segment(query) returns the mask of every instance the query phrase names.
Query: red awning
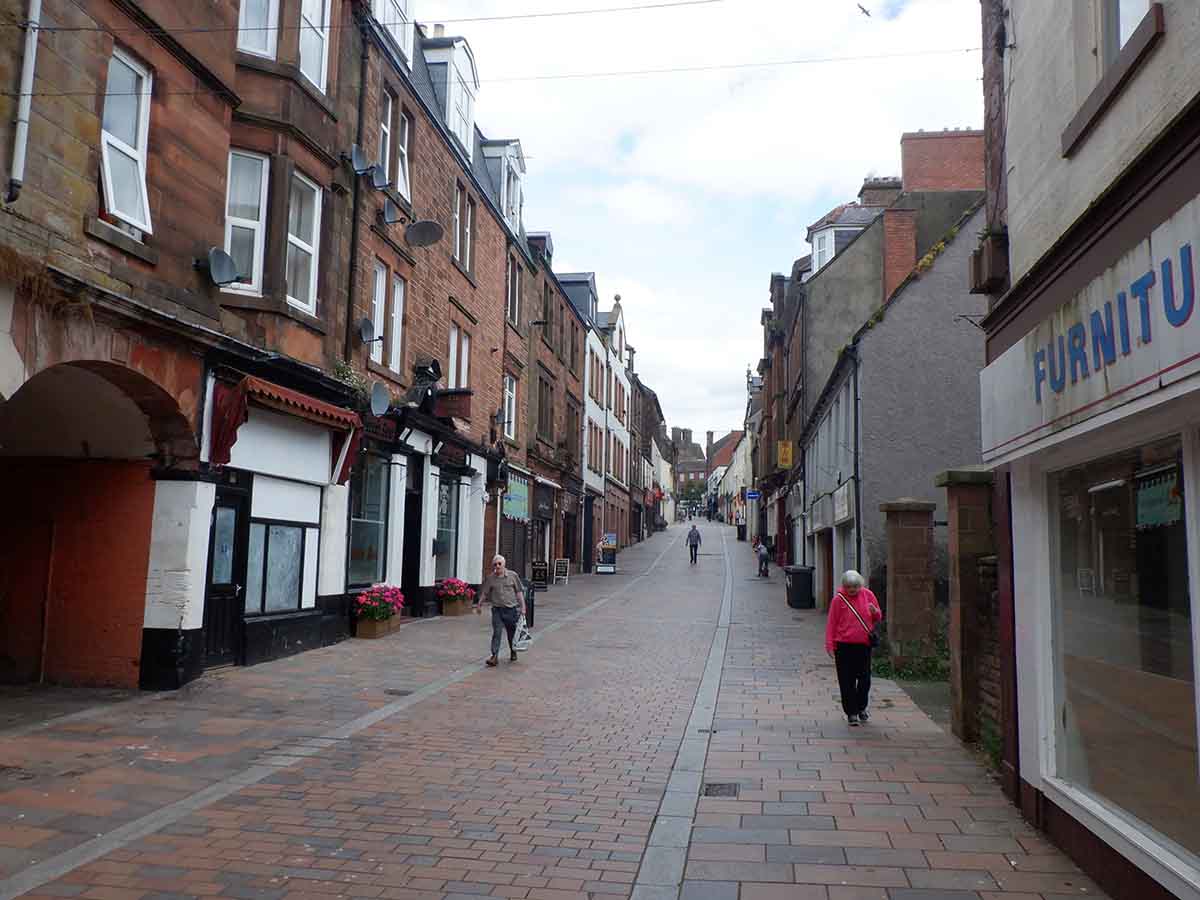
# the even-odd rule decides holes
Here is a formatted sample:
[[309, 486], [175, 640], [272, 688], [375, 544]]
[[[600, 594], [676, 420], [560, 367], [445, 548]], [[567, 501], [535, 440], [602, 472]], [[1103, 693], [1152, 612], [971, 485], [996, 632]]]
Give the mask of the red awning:
[[362, 423], [357, 413], [252, 376], [246, 376], [235, 385], [217, 382], [214, 392], [210, 462], [220, 467], [229, 463], [233, 446], [237, 439], [237, 430], [248, 420], [248, 406], [251, 399], [258, 405], [345, 432], [341, 441], [336, 441], [333, 449], [334, 465], [341, 456], [343, 443], [350, 441], [341, 468], [335, 479], [338, 484], [345, 483], [356, 460], [361, 439]]

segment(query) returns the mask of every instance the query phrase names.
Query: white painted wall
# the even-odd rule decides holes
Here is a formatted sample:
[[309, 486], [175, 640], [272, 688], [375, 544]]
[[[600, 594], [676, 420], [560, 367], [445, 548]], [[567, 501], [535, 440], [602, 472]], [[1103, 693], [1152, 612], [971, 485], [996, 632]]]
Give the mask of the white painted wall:
[[146, 590], [145, 627], [150, 628], [194, 630], [203, 626], [204, 597], [207, 572], [210, 522], [215, 501], [215, 484], [200, 482], [156, 481], [155, 494]]
[[434, 586], [436, 578], [435, 559], [433, 555], [433, 543], [437, 533], [438, 493], [440, 482], [440, 467], [433, 465], [426, 465], [424, 474], [423, 505], [421, 520], [420, 563], [419, 586]]
[[[584, 361], [584, 396], [585, 400], [584, 431], [581, 444], [584, 456], [583, 477], [585, 485], [603, 495], [605, 483], [603, 474], [597, 474], [588, 468], [588, 461], [593, 460], [597, 470], [601, 473], [604, 471], [604, 447], [591, 447], [586, 423], [589, 419], [598, 426], [603, 434], [606, 424], [606, 412], [603, 406], [591, 398], [593, 378], [588, 353], [593, 352], [602, 361], [607, 358], [607, 349], [598, 332], [590, 328], [586, 334]], [[600, 384], [598, 392], [603, 399], [604, 384]]]
[[301, 600], [301, 608], [306, 609], [315, 608], [318, 579], [319, 555], [319, 529], [310, 528], [305, 530], [305, 553]]
[[323, 596], [337, 595], [346, 592], [346, 567], [349, 490], [349, 485], [329, 485], [322, 493], [320, 540], [319, 544], [318, 593]]
[[11, 284], [0, 282], [0, 402], [12, 397], [26, 379], [26, 370], [18, 351], [12, 331], [15, 303], [15, 291]]
[[316, 485], [284, 480], [259, 474], [253, 479], [251, 513], [252, 518], [273, 519], [319, 525], [321, 521], [322, 503], [322, 489]]
[[385, 567], [385, 582], [399, 586], [402, 576], [404, 529], [406, 500], [407, 464], [408, 457], [403, 454], [393, 454], [390, 459], [386, 558]]
[[486, 490], [486, 457], [471, 455], [469, 464], [478, 473], [471, 478], [467, 504], [470, 508], [469, 531], [461, 578], [471, 584], [480, 584], [483, 578], [484, 528], [488, 496]]
[[1024, 275], [1060, 236], [1200, 92], [1200, 21], [1195, 0], [1164, 0], [1166, 34], [1070, 158], [1061, 156], [1061, 134], [1102, 75], [1096, 47], [1099, 30], [1093, 17], [1095, 6], [1086, 0], [1051, 2], [1044, 0], [1008, 0], [1007, 40], [1017, 48], [1006, 52], [1008, 209], [1011, 265], [1014, 282]]
[[231, 452], [230, 467], [323, 485], [330, 482], [332, 436], [329, 429], [298, 418], [251, 406], [246, 423], [241, 426]]

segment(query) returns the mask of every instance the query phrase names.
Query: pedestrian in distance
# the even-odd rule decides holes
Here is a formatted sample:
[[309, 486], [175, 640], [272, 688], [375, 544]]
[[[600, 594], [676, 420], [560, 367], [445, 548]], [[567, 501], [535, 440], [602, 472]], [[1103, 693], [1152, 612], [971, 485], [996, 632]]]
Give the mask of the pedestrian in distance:
[[690, 563], [694, 565], [697, 561], [699, 548], [702, 542], [701, 536], [696, 525], [693, 524], [686, 537], [686, 543], [689, 549], [690, 555]]
[[769, 577], [769, 567], [770, 551], [765, 542], [759, 541], [756, 552], [758, 561], [758, 575], [761, 577]]
[[526, 615], [524, 595], [521, 582], [516, 573], [507, 569], [505, 557], [497, 554], [493, 559], [491, 573], [482, 586], [475, 607], [476, 613], [480, 615], [484, 601], [492, 605], [492, 625], [491, 654], [485, 664], [490, 667], [498, 666], [498, 654], [501, 646], [502, 634], [506, 632], [510, 653], [510, 662], [516, 662], [519, 656], [513, 645], [518, 624], [521, 618]]
[[843, 710], [849, 726], [858, 726], [870, 718], [867, 710], [871, 680], [871, 652], [879, 641], [874, 629], [884, 618], [877, 598], [865, 584], [861, 573], [849, 569], [843, 575], [841, 588], [831, 601], [827, 620], [825, 644], [827, 653], [834, 659], [839, 685]]

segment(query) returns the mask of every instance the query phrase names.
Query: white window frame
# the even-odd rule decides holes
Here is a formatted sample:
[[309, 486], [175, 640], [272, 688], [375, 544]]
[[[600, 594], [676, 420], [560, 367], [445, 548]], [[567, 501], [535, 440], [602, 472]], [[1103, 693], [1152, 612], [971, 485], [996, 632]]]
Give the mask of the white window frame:
[[464, 191], [464, 204], [466, 220], [464, 232], [465, 238], [465, 245], [463, 249], [463, 266], [469, 273], [472, 269], [473, 259], [473, 236], [475, 213], [475, 206], [469, 195]]
[[472, 132], [474, 123], [473, 116], [474, 95], [458, 63], [457, 57], [451, 61], [447, 68], [451, 88], [448, 92], [449, 104], [448, 117], [452, 131], [459, 139], [468, 157], [471, 158], [473, 154]]
[[[290, 286], [286, 301], [293, 306], [315, 316], [318, 306], [317, 286], [318, 280], [322, 197], [322, 188], [298, 171], [293, 171], [292, 178], [299, 181], [314, 193], [314, 211], [313, 234], [314, 242], [311, 246], [287, 230], [287, 246], [293, 245], [312, 256], [312, 264], [310, 268], [310, 293], [312, 297], [311, 305], [305, 304], [291, 295]], [[286, 271], [286, 250], [285, 252], [285, 273]], [[289, 186], [289, 204], [290, 200], [290, 184]]]
[[503, 384], [503, 404], [505, 420], [503, 426], [504, 436], [512, 440], [516, 440], [517, 385], [515, 377], [505, 372]]
[[464, 388], [468, 388], [470, 384], [469, 377], [470, 369], [471, 337], [469, 331], [461, 330], [460, 357], [460, 368], [459, 387]]
[[394, 97], [386, 88], [381, 91], [382, 97], [380, 123], [380, 143], [379, 150], [380, 158], [379, 163], [383, 168], [386, 184], [392, 185], [391, 147], [392, 119], [394, 107]]
[[[299, 69], [302, 75], [324, 94], [326, 88], [328, 71], [330, 10], [331, 0], [319, 0], [322, 5], [322, 21], [319, 26], [307, 19], [304, 13], [303, 0], [301, 0], [299, 14], [300, 18], [299, 35]], [[318, 77], [315, 81], [304, 68], [303, 49], [303, 36], [305, 28], [311, 28], [319, 34], [322, 40], [322, 50]]]
[[512, 160], [505, 163], [506, 174], [504, 188], [505, 195], [504, 202], [504, 214], [510, 225], [519, 229], [521, 212], [521, 193], [522, 189], [521, 176]]
[[376, 259], [374, 265], [374, 278], [372, 288], [372, 319], [375, 341], [371, 344], [370, 359], [374, 362], [382, 364], [384, 355], [383, 350], [384, 341], [379, 339], [385, 334], [388, 275], [387, 266], [381, 261]]
[[[231, 149], [228, 157], [224, 248], [227, 253], [232, 253], [231, 240], [233, 227], [240, 227], [255, 231], [253, 269], [249, 282], [243, 283], [236, 282], [222, 287], [222, 291], [258, 296], [262, 295], [263, 275], [265, 260], [265, 241], [268, 191], [270, 168], [270, 158], [264, 155], [238, 149]], [[234, 155], [259, 161], [262, 165], [262, 175], [260, 189], [260, 221], [255, 221], [235, 216], [229, 213], [229, 190], [232, 183], [232, 166]]]
[[[279, 0], [266, 0], [267, 4], [268, 19], [266, 27], [267, 46], [265, 50], [250, 46], [246, 46], [243, 42], [243, 33], [250, 27], [246, 24], [245, 17], [248, 4], [242, 0], [239, 11], [239, 25], [237, 47], [239, 51], [264, 58], [275, 59], [277, 51]], [[261, 30], [255, 27], [255, 31]]]
[[[106, 130], [101, 131], [102, 180], [105, 191], [105, 210], [123, 222], [148, 234], [152, 234], [147, 177], [148, 147], [148, 135], [152, 90], [152, 75], [148, 68], [118, 48], [114, 48], [112, 56], [135, 71], [142, 80], [139, 98], [137, 131], [140, 148], [134, 148]], [[114, 150], [136, 161], [141, 184], [142, 211], [140, 219], [132, 215], [118, 211], [113, 206], [113, 179], [111, 165], [111, 154]]]
[[392, 282], [392, 303], [390, 316], [391, 322], [389, 366], [393, 372], [400, 374], [402, 370], [403, 333], [407, 286], [406, 280], [400, 275], [393, 273]]
[[411, 41], [413, 30], [408, 8], [408, 0], [374, 0], [373, 5], [374, 15], [381, 26], [391, 35], [407, 60], [411, 60]]
[[396, 138], [395, 142], [397, 158], [396, 175], [396, 189], [406, 199], [411, 200], [411, 184], [409, 160], [409, 143], [411, 139], [412, 121], [402, 107], [396, 121]]
[[520, 319], [521, 289], [520, 265], [514, 255], [508, 254], [509, 268], [507, 282], [506, 319], [515, 325], [519, 323]]
[[449, 327], [448, 340], [449, 351], [447, 373], [447, 386], [450, 390], [459, 387], [458, 380], [458, 352], [460, 337], [460, 330], [458, 325], [452, 322]]
[[463, 206], [465, 194], [464, 188], [456, 182], [455, 189], [455, 196], [453, 212], [453, 223], [454, 241], [453, 258], [462, 263], [462, 233], [461, 222], [463, 214]]

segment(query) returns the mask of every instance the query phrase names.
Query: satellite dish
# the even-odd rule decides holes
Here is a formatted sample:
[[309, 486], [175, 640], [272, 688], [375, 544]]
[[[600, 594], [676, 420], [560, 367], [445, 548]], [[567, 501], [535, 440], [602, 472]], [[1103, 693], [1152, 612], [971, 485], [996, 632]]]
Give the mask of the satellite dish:
[[413, 247], [427, 247], [435, 244], [442, 239], [444, 232], [443, 226], [433, 220], [419, 220], [406, 227], [404, 232], [406, 241]]
[[371, 177], [374, 188], [378, 190], [382, 190], [388, 187], [389, 181], [386, 171], [377, 164], [372, 167]]
[[368, 344], [374, 342], [376, 339], [374, 323], [369, 317], [363, 317], [358, 324], [358, 331], [362, 344]]
[[228, 285], [238, 280], [240, 276], [237, 264], [230, 255], [220, 248], [211, 247], [205, 258], [195, 259], [194, 264], [195, 268], [207, 271], [212, 282], [218, 286]]
[[389, 198], [386, 197], [384, 207], [381, 213], [384, 224], [389, 225], [395, 224], [405, 219], [404, 213], [396, 203]]
[[352, 147], [350, 159], [352, 167], [356, 175], [363, 175], [372, 171], [374, 167], [367, 159], [361, 148], [356, 143]]
[[391, 403], [391, 398], [390, 391], [383, 382], [377, 381], [372, 384], [370, 392], [370, 409], [372, 414], [377, 417], [384, 415], [390, 407]]

